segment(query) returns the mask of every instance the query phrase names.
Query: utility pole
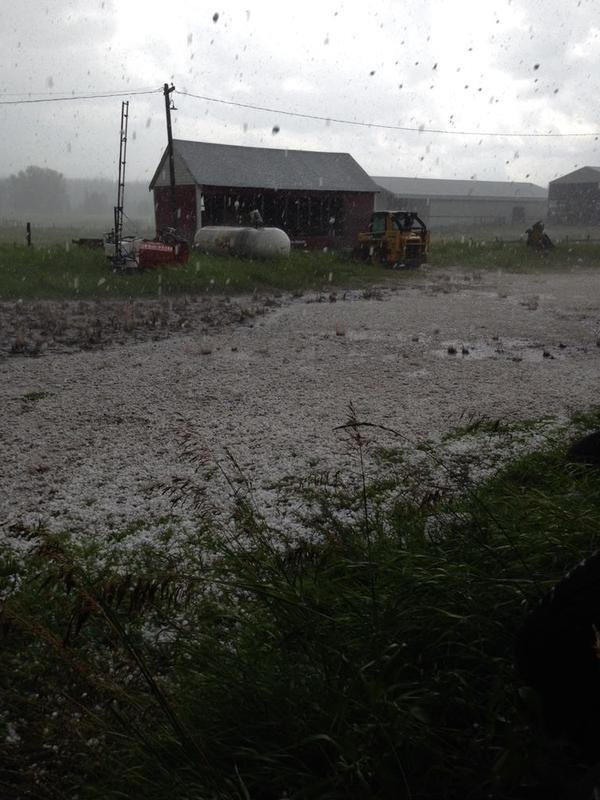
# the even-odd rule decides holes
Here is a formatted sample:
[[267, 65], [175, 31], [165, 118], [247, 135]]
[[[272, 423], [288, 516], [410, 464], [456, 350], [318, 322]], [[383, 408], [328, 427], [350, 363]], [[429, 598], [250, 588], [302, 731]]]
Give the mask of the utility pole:
[[173, 84], [169, 86], [166, 82], [163, 87], [165, 102], [169, 160], [170, 186], [172, 227], [176, 229], [178, 225], [177, 212], [177, 205], [175, 181], [175, 171], [174, 156], [171, 121], [171, 110], [176, 110], [173, 102], [170, 96], [175, 89]]

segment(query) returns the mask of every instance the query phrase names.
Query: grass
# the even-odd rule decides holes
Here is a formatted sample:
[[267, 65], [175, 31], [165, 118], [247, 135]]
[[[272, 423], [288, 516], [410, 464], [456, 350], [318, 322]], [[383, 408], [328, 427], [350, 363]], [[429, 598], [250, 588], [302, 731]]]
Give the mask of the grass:
[[[74, 238], [100, 237], [113, 226], [112, 214], [80, 214], [69, 212], [50, 218], [46, 215], [28, 215], [20, 219], [0, 218], [0, 244], [24, 245], [26, 241], [26, 218], [32, 223], [32, 241], [35, 247], [63, 246]], [[511, 224], [497, 224], [465, 224], [446, 227], [437, 225], [430, 229], [435, 242], [463, 242], [467, 240], [482, 242], [525, 240], [525, 230], [531, 223]], [[561, 243], [594, 240], [600, 239], [598, 226], [590, 225], [572, 226], [549, 224], [546, 231], [554, 242]], [[131, 235], [153, 237], [155, 227], [152, 216], [126, 220], [124, 235]]]
[[[301, 292], [305, 290], [331, 290], [335, 287], [360, 287], [385, 280], [390, 274], [370, 265], [354, 261], [347, 256], [330, 253], [295, 252], [287, 259], [259, 262], [230, 257], [193, 254], [185, 266], [170, 265], [136, 274], [114, 273], [102, 253], [73, 247], [68, 249], [53, 247], [45, 249], [0, 246], [0, 299], [112, 297], [150, 296], [201, 293], [251, 293], [255, 291], [276, 291]], [[401, 281], [400, 272], [391, 277]]]
[[[492, 242], [500, 240], [505, 242], [516, 241], [525, 241], [527, 228], [531, 227], [532, 223], [510, 224], [478, 224], [454, 226], [437, 226], [431, 231], [437, 241], [463, 241], [467, 240]], [[591, 225], [563, 225], [547, 223], [546, 230], [553, 242], [559, 243], [600, 240], [600, 233], [597, 226]]]
[[459, 266], [464, 268], [501, 269], [509, 271], [561, 270], [577, 267], [590, 267], [595, 268], [600, 266], [600, 242], [559, 243], [551, 252], [539, 253], [527, 247], [524, 242], [512, 242], [468, 240], [464, 242], [454, 241], [434, 242], [431, 247], [430, 264], [435, 267]]
[[[60, 246], [71, 245], [72, 239], [83, 238], [101, 238], [104, 232], [110, 230], [113, 226], [112, 216], [102, 214], [90, 215], [80, 215], [69, 212], [63, 215], [57, 214], [52, 220], [44, 215], [31, 214], [19, 219], [0, 219], [0, 245], [22, 246], [26, 244], [26, 219], [31, 222], [32, 244], [36, 247]], [[152, 218], [126, 220], [125, 235], [154, 236], [154, 222]]]
[[[518, 459], [480, 486], [464, 485], [462, 493], [430, 500], [383, 502], [382, 487], [402, 489], [403, 459], [392, 455], [399, 438], [385, 452], [385, 473], [367, 479], [368, 431], [352, 418], [347, 429], [356, 452], [357, 474], [301, 484], [308, 535], [303, 541], [267, 526], [249, 491], [235, 493], [229, 534], [210, 520], [188, 539], [185, 557], [172, 561], [158, 545], [150, 554], [128, 548], [126, 534], [100, 556], [88, 540], [25, 530], [20, 535], [34, 547], [27, 561], [17, 561], [5, 551], [0, 569], [4, 593], [4, 646], [0, 652], [0, 686], [4, 711], [0, 721], [0, 788], [10, 797], [150, 798], [251, 798], [262, 800], [481, 798], [512, 800], [563, 796], [559, 789], [580, 775], [581, 768], [565, 745], [548, 739], [539, 726], [534, 698], [521, 686], [511, 659], [515, 632], [538, 597], [571, 566], [598, 546], [600, 523], [600, 472], [566, 464], [564, 432], [538, 451]], [[600, 412], [579, 416], [575, 423], [581, 430], [600, 425]], [[442, 521], [434, 537], [426, 532], [432, 515]]]
[[52, 396], [52, 392], [43, 391], [39, 392], [31, 392], [27, 393], [21, 397], [21, 402], [33, 404], [38, 401], [46, 398]]
[[[236, 294], [277, 291], [300, 292], [307, 290], [329, 291], [333, 288], [358, 288], [403, 283], [412, 272], [386, 270], [353, 260], [349, 253], [295, 252], [287, 259], [259, 262], [224, 256], [210, 256], [193, 253], [185, 266], [170, 265], [136, 274], [115, 274], [101, 251], [91, 251], [72, 245], [60, 247], [55, 245], [43, 248], [0, 245], [0, 300], [49, 298], [54, 299], [96, 297], [136, 297], [201, 293]], [[527, 271], [600, 266], [600, 244], [592, 242], [564, 243], [545, 255], [533, 252], [522, 243], [469, 241], [433, 240], [429, 260], [431, 267], [449, 267]]]
[[444, 435], [443, 440], [446, 441], [458, 439], [467, 436], [486, 434], [502, 437], [508, 434], [529, 431], [533, 433], [552, 420], [551, 416], [532, 419], [525, 419], [511, 422], [498, 418], [492, 418], [485, 416], [474, 415], [467, 418], [465, 424], [455, 427]]

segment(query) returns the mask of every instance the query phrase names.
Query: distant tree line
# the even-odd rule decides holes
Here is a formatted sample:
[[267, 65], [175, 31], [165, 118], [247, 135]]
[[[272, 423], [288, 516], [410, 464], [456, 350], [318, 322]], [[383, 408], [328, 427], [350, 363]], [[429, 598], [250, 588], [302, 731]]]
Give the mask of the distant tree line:
[[62, 174], [52, 169], [39, 167], [33, 165], [10, 176], [4, 182], [4, 205], [18, 214], [28, 211], [37, 213], [60, 212], [68, 211], [70, 207], [65, 178]]
[[[99, 216], [106, 215], [108, 221], [112, 221], [113, 208], [116, 197], [116, 181], [82, 178], [68, 179], [61, 173], [50, 168], [31, 165], [25, 169], [0, 180], [0, 216], [7, 218], [22, 218], [30, 215], [52, 218], [56, 216]], [[137, 181], [127, 182], [125, 193], [125, 211], [132, 218], [151, 219], [153, 215], [152, 197], [148, 190], [147, 184]]]

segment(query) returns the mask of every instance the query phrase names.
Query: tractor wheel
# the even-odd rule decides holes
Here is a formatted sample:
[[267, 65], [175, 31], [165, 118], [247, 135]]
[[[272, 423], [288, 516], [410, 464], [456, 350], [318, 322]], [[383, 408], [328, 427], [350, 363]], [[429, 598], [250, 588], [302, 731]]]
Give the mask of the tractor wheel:
[[374, 263], [379, 263], [383, 267], [387, 267], [391, 266], [388, 260], [387, 249], [382, 247], [376, 255], [375, 253], [373, 257], [374, 259]]
[[371, 255], [367, 246], [356, 247], [355, 254], [356, 258], [357, 258], [363, 262], [369, 262], [371, 259]]
[[370, 246], [363, 250], [363, 259], [365, 263], [369, 263], [375, 266], [382, 264], [381, 251], [374, 247]]

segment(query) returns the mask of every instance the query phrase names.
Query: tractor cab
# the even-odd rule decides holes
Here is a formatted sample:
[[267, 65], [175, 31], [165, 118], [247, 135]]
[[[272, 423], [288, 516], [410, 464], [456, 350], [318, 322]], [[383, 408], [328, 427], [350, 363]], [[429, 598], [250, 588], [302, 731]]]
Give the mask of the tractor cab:
[[367, 231], [359, 234], [356, 249], [358, 254], [363, 260], [391, 267], [418, 267], [427, 260], [429, 241], [429, 234], [425, 225], [416, 212], [410, 211], [378, 211], [373, 213]]

